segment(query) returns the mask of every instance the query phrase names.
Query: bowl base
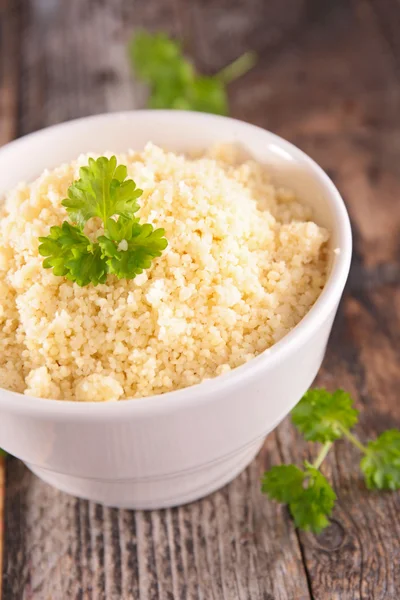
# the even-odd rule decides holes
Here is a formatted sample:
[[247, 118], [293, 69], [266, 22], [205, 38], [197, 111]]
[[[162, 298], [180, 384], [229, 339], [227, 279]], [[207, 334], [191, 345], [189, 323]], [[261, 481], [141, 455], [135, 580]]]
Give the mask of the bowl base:
[[27, 467], [43, 481], [64, 492], [111, 507], [146, 510], [166, 508], [185, 504], [199, 499], [219, 489], [232, 480], [244, 470], [260, 450], [265, 438], [258, 440], [240, 451], [228, 457], [196, 469], [179, 474], [162, 477], [141, 479], [105, 480], [77, 477], [59, 473], [25, 463]]

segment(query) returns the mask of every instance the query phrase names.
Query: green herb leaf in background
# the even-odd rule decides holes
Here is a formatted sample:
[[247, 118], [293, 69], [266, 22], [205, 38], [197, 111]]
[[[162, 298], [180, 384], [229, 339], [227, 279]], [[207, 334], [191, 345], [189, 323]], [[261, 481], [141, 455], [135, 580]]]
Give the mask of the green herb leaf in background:
[[148, 104], [149, 108], [167, 108], [198, 111], [225, 115], [228, 114], [228, 100], [226, 90], [226, 85], [244, 74], [255, 65], [256, 59], [254, 52], [247, 52], [225, 68], [217, 75], [210, 77], [203, 76], [198, 74], [189, 60], [184, 57], [180, 42], [171, 39], [164, 33], [151, 34], [145, 31], [138, 31], [131, 40], [129, 47], [129, 53], [136, 76], [150, 86], [150, 93]]
[[138, 77], [148, 84], [161, 83], [165, 83], [169, 82], [173, 85], [178, 85], [180, 89], [193, 81], [194, 71], [191, 63], [184, 58], [180, 42], [169, 38], [166, 34], [161, 32], [153, 34], [140, 30], [135, 34], [130, 43], [129, 48], [131, 58], [135, 67], [135, 71]]

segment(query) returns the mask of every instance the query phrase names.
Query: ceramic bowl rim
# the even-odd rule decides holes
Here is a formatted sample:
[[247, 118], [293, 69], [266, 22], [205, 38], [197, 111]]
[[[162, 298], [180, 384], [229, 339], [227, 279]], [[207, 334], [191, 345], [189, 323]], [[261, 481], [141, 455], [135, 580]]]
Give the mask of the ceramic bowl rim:
[[137, 415], [153, 415], [157, 413], [168, 413], [186, 406], [205, 402], [211, 398], [215, 401], [215, 393], [226, 393], [239, 383], [241, 384], [261, 371], [268, 370], [304, 345], [329, 317], [340, 299], [348, 274], [351, 260], [352, 242], [350, 220], [343, 200], [335, 185], [319, 165], [310, 157], [294, 145], [275, 134], [260, 127], [233, 118], [188, 111], [156, 110], [138, 110], [100, 114], [68, 121], [42, 129], [11, 142], [0, 149], [0, 164], [4, 153], [12, 146], [16, 149], [27, 142], [54, 133], [60, 133], [67, 128], [73, 127], [89, 120], [119, 119], [130, 118], [133, 113], [138, 117], [156, 113], [162, 117], [191, 118], [206, 122], [230, 121], [244, 129], [257, 130], [265, 135], [267, 141], [275, 143], [291, 155], [295, 162], [305, 163], [314, 176], [323, 186], [331, 209], [340, 251], [335, 257], [328, 279], [320, 296], [310, 310], [295, 328], [274, 345], [247, 363], [227, 373], [210, 380], [189, 387], [152, 396], [131, 399], [126, 401], [100, 403], [94, 402], [59, 401], [33, 397], [0, 388], [0, 409], [9, 412], [35, 416], [46, 416], [69, 420], [99, 421], [121, 419]]

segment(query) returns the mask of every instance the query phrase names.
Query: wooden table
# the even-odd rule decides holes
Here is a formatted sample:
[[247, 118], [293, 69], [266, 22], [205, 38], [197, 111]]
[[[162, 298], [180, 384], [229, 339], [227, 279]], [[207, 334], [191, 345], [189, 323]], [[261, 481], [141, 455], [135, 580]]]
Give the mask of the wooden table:
[[[259, 53], [258, 67], [230, 87], [231, 115], [274, 131], [303, 148], [327, 170], [344, 195], [352, 218], [355, 244], [353, 268], [318, 383], [333, 389], [340, 386], [352, 393], [362, 413], [357, 432], [364, 439], [399, 424], [400, 282], [399, 242], [400, 210], [400, 4], [395, 0], [282, 0], [274, 2], [259, 0], [149, 0], [145, 2], [122, 0], [0, 0], [0, 143], [39, 128], [82, 115], [144, 106], [145, 91], [132, 80], [126, 56], [126, 43], [134, 27], [162, 29], [181, 36], [199, 69], [213, 73], [251, 47]], [[265, 468], [283, 461], [300, 461], [310, 454], [287, 419], [268, 439], [260, 455], [246, 471], [224, 489], [196, 503], [176, 509], [148, 512], [117, 511], [70, 497], [42, 483], [14, 458], [7, 462], [3, 583], [3, 600], [31, 599], [158, 599], [205, 600], [396, 599], [400, 597], [400, 494], [367, 492], [356, 467], [358, 455], [346, 442], [337, 443], [323, 470], [333, 481], [339, 498], [331, 527], [319, 537], [296, 532], [285, 510], [267, 500], [259, 491], [259, 477]]]

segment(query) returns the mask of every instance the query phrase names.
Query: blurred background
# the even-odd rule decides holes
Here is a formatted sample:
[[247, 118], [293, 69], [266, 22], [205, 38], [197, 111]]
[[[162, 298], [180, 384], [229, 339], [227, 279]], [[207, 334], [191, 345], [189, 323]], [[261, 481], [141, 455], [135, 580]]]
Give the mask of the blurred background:
[[[395, 0], [165, 0], [0, 0], [0, 143], [52, 124], [88, 114], [145, 107], [147, 87], [136, 80], [128, 57], [127, 46], [135, 30], [163, 31], [182, 40], [186, 54], [202, 74], [212, 75], [248, 50], [256, 51], [258, 58], [255, 68], [228, 86], [230, 115], [267, 128], [294, 142], [320, 162], [336, 180], [345, 195], [352, 196], [355, 185], [364, 202], [358, 223], [364, 236], [363, 243], [374, 244], [374, 252], [368, 261], [377, 264], [390, 259], [390, 253], [397, 244], [398, 223], [383, 208], [389, 208], [397, 181], [400, 147], [398, 131], [400, 116], [399, 90], [400, 46], [397, 26], [400, 22], [400, 4]], [[380, 240], [376, 225], [386, 228], [386, 235]], [[357, 210], [356, 197], [351, 210]]]
[[[181, 40], [186, 54], [202, 74], [213, 75], [248, 50], [257, 52], [256, 66], [227, 86], [230, 115], [266, 128], [288, 139], [312, 156], [331, 176], [344, 197], [352, 219], [355, 247], [352, 271], [322, 371], [316, 384], [349, 390], [362, 412], [359, 433], [368, 437], [400, 424], [398, 403], [400, 343], [400, 2], [394, 0], [42, 0], [0, 0], [0, 144], [54, 123], [101, 112], [144, 108], [149, 88], [137, 79], [128, 56], [128, 44], [136, 30], [162, 31]], [[400, 573], [395, 568], [399, 542], [393, 528], [399, 508], [398, 494], [371, 495], [352, 478], [353, 451], [339, 444], [326, 469], [340, 493], [333, 529], [321, 539], [289, 533], [288, 519], [258, 494], [259, 474], [272, 463], [296, 461], [307, 453], [306, 448], [287, 419], [269, 439], [263, 451], [250, 468], [226, 489], [191, 507], [143, 515], [97, 507], [46, 487], [13, 458], [7, 461], [5, 523], [4, 598], [86, 598], [121, 597], [144, 598], [310, 598], [355, 598], [398, 598]], [[156, 574], [152, 536], [165, 561]], [[277, 551], [284, 555], [289, 579], [274, 558]], [[193, 546], [204, 559], [199, 568], [193, 561]], [[236, 580], [244, 595], [229, 594]], [[229, 560], [218, 555], [223, 544], [229, 549]], [[235, 520], [230, 520], [228, 505], [236, 507]], [[171, 563], [176, 570], [172, 584], [168, 572]], [[195, 527], [205, 522], [206, 537]], [[164, 582], [157, 589], [157, 576]], [[241, 550], [236, 554], [235, 538]], [[196, 585], [200, 595], [190, 591]]]

